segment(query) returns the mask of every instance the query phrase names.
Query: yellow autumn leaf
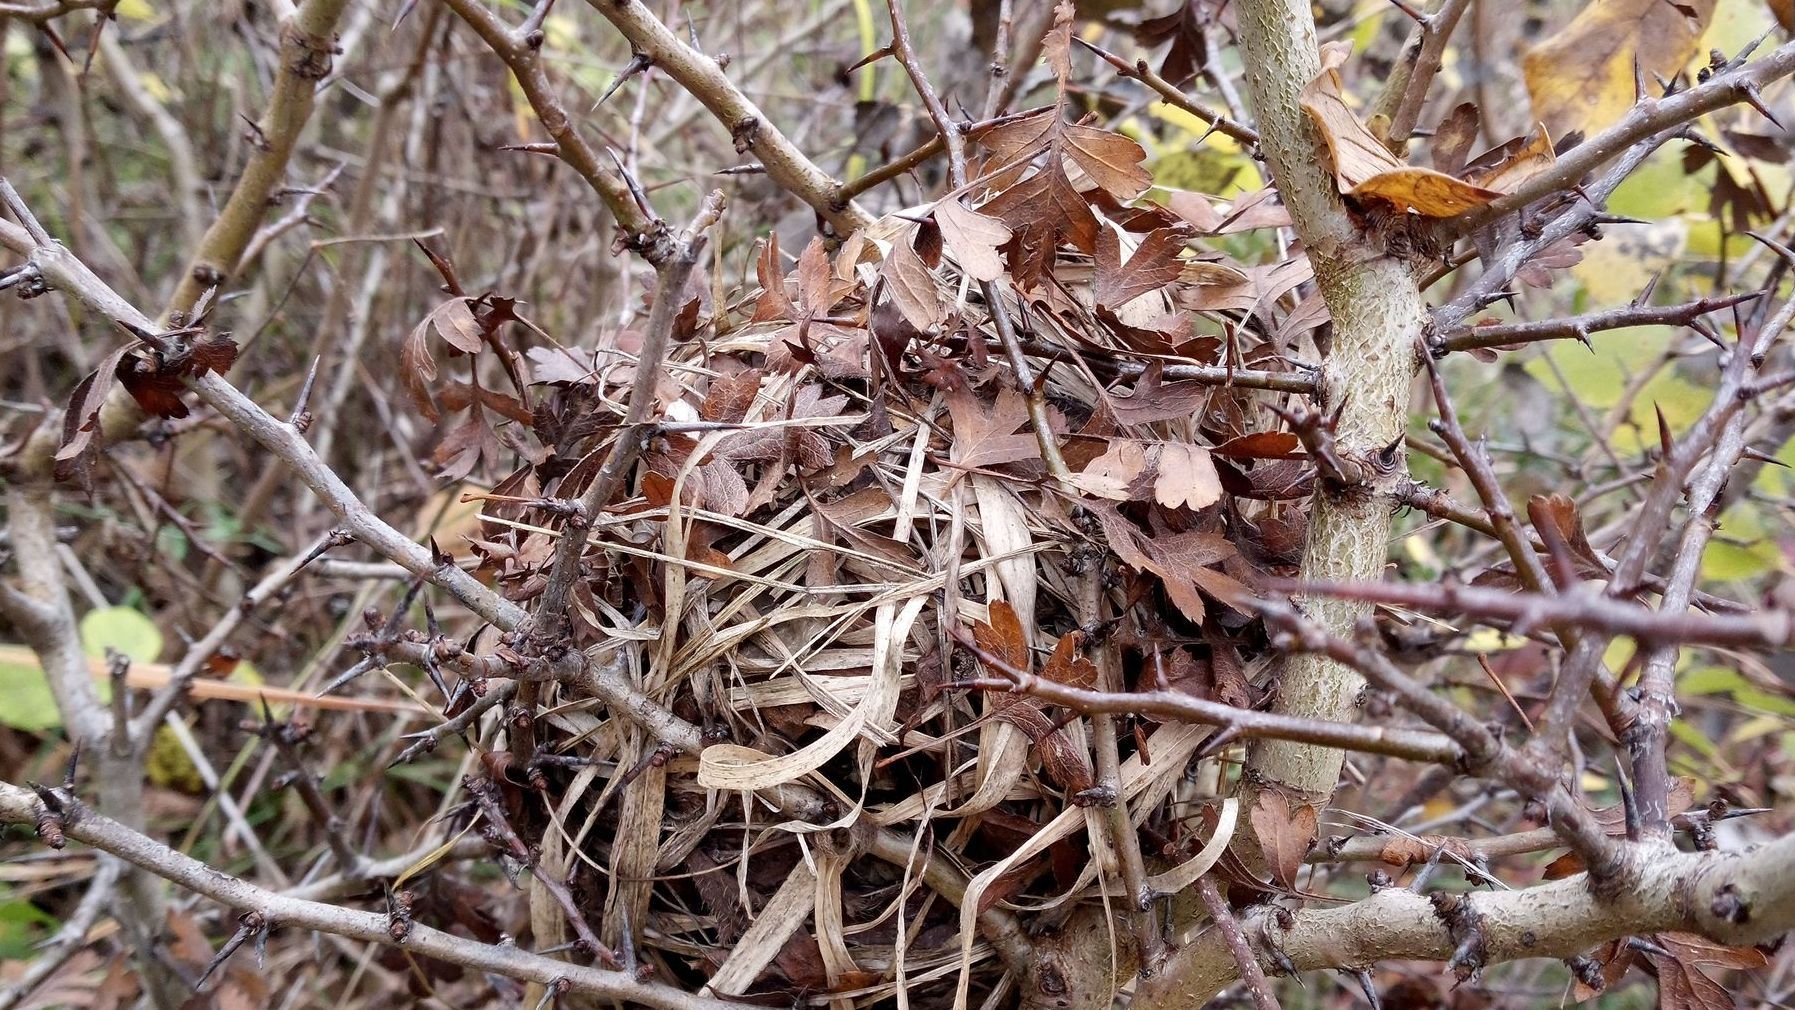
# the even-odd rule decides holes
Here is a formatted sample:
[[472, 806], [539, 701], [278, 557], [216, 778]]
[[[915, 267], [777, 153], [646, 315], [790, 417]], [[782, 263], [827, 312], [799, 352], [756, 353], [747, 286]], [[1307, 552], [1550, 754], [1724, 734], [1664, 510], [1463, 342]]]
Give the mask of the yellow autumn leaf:
[[145, 71], [138, 74], [138, 79], [145, 92], [158, 103], [166, 106], [174, 97], [172, 91], [162, 79], [155, 72]]
[[1526, 56], [1522, 67], [1536, 118], [1546, 123], [1556, 137], [1580, 130], [1590, 135], [1618, 120], [1636, 101], [1635, 66], [1649, 93], [1656, 93], [1656, 78], [1673, 78], [1698, 50], [1700, 36], [1715, 10], [1716, 0], [1593, 0], [1564, 28], [1532, 49]]
[[1482, 207], [1503, 194], [1498, 191], [1479, 187], [1431, 169], [1407, 166], [1373, 175], [1348, 191], [1356, 197], [1377, 197], [1427, 217], [1449, 217]]

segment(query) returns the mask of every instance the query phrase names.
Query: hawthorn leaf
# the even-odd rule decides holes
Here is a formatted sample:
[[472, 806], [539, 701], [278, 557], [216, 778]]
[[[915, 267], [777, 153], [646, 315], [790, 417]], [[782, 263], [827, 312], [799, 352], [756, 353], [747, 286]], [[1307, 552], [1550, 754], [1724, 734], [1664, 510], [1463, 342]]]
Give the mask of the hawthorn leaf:
[[1000, 219], [1012, 230], [1010, 263], [1012, 274], [1019, 283], [1032, 287], [1050, 269], [1060, 244], [1069, 244], [1087, 253], [1094, 251], [1099, 225], [1086, 200], [1071, 184], [1058, 164], [1050, 164], [1026, 180], [1004, 191], [983, 206], [983, 211]]
[[[974, 639], [979, 648], [1014, 671], [1025, 673], [1030, 671], [1031, 665], [1026, 636], [1020, 619], [1010, 602], [1003, 600], [993, 600], [988, 605], [988, 622], [975, 622], [973, 629]], [[993, 669], [992, 675], [1007, 678], [1007, 673], [1000, 669]]]
[[986, 409], [969, 387], [961, 383], [949, 392], [947, 404], [953, 423], [953, 445], [954, 461], [963, 468], [984, 468], [1036, 458], [1040, 452], [1039, 440], [1032, 431], [1017, 432], [1029, 424], [1027, 401], [1020, 392], [1007, 388], [1001, 389], [990, 409]]
[[1097, 497], [1120, 501], [1133, 500], [1141, 496], [1132, 492], [1131, 487], [1149, 471], [1145, 445], [1135, 439], [1112, 439], [1106, 452], [1089, 463], [1084, 470], [1072, 476], [1072, 484], [1086, 493]]
[[1457, 106], [1438, 123], [1431, 139], [1431, 151], [1434, 169], [1449, 175], [1458, 176], [1464, 168], [1468, 154], [1479, 133], [1481, 114], [1475, 103], [1465, 102]]
[[1348, 190], [1351, 196], [1377, 198], [1427, 217], [1443, 218], [1458, 215], [1483, 206], [1502, 195], [1499, 191], [1478, 187], [1427, 168], [1405, 167], [1373, 175]]
[[1211, 455], [1242, 459], [1283, 459], [1297, 452], [1300, 447], [1300, 438], [1289, 432], [1266, 431], [1239, 436], [1209, 449]]
[[1300, 105], [1324, 138], [1339, 192], [1361, 197], [1374, 197], [1429, 217], [1451, 217], [1491, 202], [1501, 194], [1429, 169], [1410, 166], [1397, 158], [1357, 116], [1345, 102], [1339, 69], [1352, 49], [1350, 43], [1338, 40], [1322, 46], [1322, 72], [1303, 90]]
[[966, 275], [978, 281], [995, 281], [1003, 275], [1004, 265], [998, 248], [1011, 240], [1012, 230], [997, 218], [967, 208], [956, 199], [947, 199], [935, 205], [934, 218], [947, 248]]
[[463, 353], [472, 354], [478, 353], [484, 346], [479, 327], [466, 298], [458, 297], [445, 301], [429, 314], [428, 320], [448, 344]]
[[1163, 383], [1163, 364], [1155, 361], [1150, 363], [1137, 380], [1131, 394], [1126, 396], [1104, 393], [1104, 402], [1119, 423], [1126, 425], [1137, 425], [1193, 416], [1208, 398], [1212, 388], [1191, 380]]
[[1548, 169], [1556, 160], [1551, 134], [1542, 123], [1493, 166], [1468, 172], [1466, 178], [1477, 185], [1505, 192], [1513, 190], [1534, 176]]
[[731, 376], [718, 376], [711, 381], [699, 410], [700, 417], [706, 421], [730, 424], [740, 423], [748, 414], [760, 390], [762, 373], [760, 369], [749, 369]]
[[1041, 39], [1042, 59], [1052, 70], [1063, 94], [1071, 70], [1070, 53], [1073, 21], [1076, 13], [1072, 0], [1059, 0], [1055, 7], [1053, 24]]
[[1302, 804], [1293, 807], [1287, 797], [1276, 789], [1264, 789], [1256, 798], [1249, 820], [1269, 868], [1276, 882], [1286, 890], [1294, 890], [1298, 873], [1318, 831], [1318, 816], [1314, 805]]
[[1144, 193], [1152, 184], [1152, 176], [1143, 165], [1146, 155], [1141, 145], [1129, 138], [1115, 132], [1088, 126], [1070, 125], [1062, 127], [1063, 152], [1100, 187], [1120, 201], [1132, 200]]
[[1154, 486], [1154, 499], [1168, 508], [1187, 507], [1194, 510], [1202, 508], [1216, 501], [1222, 493], [1219, 477], [1207, 450], [1187, 443], [1165, 442], [1160, 444], [1156, 460], [1157, 469]]
[[1050, 680], [1070, 686], [1090, 689], [1095, 687], [1097, 682], [1097, 668], [1081, 651], [1085, 636], [1083, 632], [1074, 630], [1057, 639], [1054, 650], [1042, 668], [1042, 676]]
[[910, 324], [920, 330], [927, 332], [939, 326], [945, 314], [933, 274], [911, 245], [917, 229], [911, 228], [894, 242], [881, 267], [880, 274], [885, 283], [885, 290]]
[[1662, 953], [1649, 950], [1643, 952], [1658, 974], [1660, 1006], [1664, 1010], [1732, 1010], [1737, 1004], [1731, 991], [1704, 972], [1703, 967], [1726, 969], [1754, 969], [1766, 967], [1769, 959], [1753, 948], [1728, 948], [1689, 933], [1658, 933], [1651, 938]]
[[431, 385], [438, 376], [438, 370], [428, 346], [428, 335], [432, 318], [428, 316], [411, 330], [400, 345], [400, 379], [415, 409], [425, 418], [433, 423], [440, 420], [441, 416], [432, 396]]
[[761, 290], [751, 321], [761, 322], [779, 319], [791, 320], [797, 318], [798, 312], [787, 291], [781, 260], [777, 232], [770, 232], [756, 262], [756, 271]]
[[595, 371], [590, 361], [583, 361], [566, 347], [538, 345], [528, 348], [525, 353], [530, 365], [531, 384], [585, 384], [594, 380]]
[[1126, 262], [1122, 261], [1121, 237], [1114, 227], [1102, 227], [1097, 236], [1095, 255], [1095, 299], [1097, 304], [1116, 310], [1137, 298], [1178, 280], [1183, 272], [1179, 256], [1184, 248], [1183, 236], [1176, 229], [1164, 228], [1148, 233]]
[[1170, 45], [1160, 67], [1160, 75], [1174, 85], [1181, 85], [1191, 80], [1207, 62], [1209, 21], [1212, 16], [1201, 3], [1180, 3], [1171, 14], [1142, 20], [1134, 30], [1134, 37], [1143, 48], [1153, 50], [1170, 39]]
[[189, 409], [181, 399], [186, 387], [179, 371], [162, 369], [153, 357], [133, 354], [124, 356], [117, 365], [117, 378], [143, 411], [150, 416], [164, 418], [183, 418], [189, 416]]

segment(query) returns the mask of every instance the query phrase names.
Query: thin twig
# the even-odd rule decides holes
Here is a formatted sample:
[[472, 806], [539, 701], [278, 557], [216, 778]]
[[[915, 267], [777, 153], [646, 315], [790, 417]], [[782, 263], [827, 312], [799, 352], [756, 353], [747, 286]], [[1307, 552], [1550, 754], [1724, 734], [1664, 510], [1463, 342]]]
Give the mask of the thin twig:
[[1277, 997], [1232, 910], [1208, 873], [1196, 882], [1198, 894], [1213, 923], [1220, 932], [1229, 951], [1235, 959], [1244, 982], [1257, 1010], [1282, 1010]]
[[1245, 147], [1249, 154], [1256, 153], [1260, 138], [1255, 130], [1231, 118], [1196, 101], [1152, 69], [1144, 58], [1132, 64], [1096, 44], [1074, 34], [1074, 40], [1100, 58], [1122, 77], [1139, 82], [1157, 93], [1166, 103], [1189, 113], [1210, 126], [1213, 131], [1230, 137]]

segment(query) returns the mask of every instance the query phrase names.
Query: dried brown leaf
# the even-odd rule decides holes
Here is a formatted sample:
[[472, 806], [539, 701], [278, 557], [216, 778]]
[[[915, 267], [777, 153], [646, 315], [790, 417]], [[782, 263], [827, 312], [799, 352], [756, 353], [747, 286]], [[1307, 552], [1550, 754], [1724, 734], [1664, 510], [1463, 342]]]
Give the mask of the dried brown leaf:
[[1654, 77], [1668, 79], [1676, 76], [1698, 51], [1700, 35], [1716, 9], [1716, 0], [1678, 0], [1593, 0], [1566, 26], [1527, 53], [1522, 66], [1535, 113], [1558, 136], [1574, 131], [1594, 133], [1616, 121], [1635, 102], [1635, 68], [1648, 87]]
[[1295, 805], [1282, 793], [1274, 789], [1264, 789], [1256, 798], [1249, 820], [1274, 880], [1286, 890], [1295, 890], [1297, 874], [1319, 831], [1317, 809], [1308, 803]]
[[1410, 166], [1398, 159], [1358, 118], [1345, 101], [1338, 69], [1352, 50], [1349, 42], [1331, 42], [1322, 47], [1322, 73], [1303, 90], [1301, 105], [1326, 142], [1338, 191], [1360, 197], [1374, 197], [1429, 217], [1449, 217], [1486, 204], [1502, 194], [1475, 186], [1433, 170]]
[[997, 218], [967, 208], [956, 199], [949, 199], [935, 205], [934, 218], [948, 250], [966, 274], [977, 281], [993, 281], [1002, 276], [1004, 267], [999, 248], [1012, 239], [1011, 229]]
[[1155, 500], [1169, 508], [1185, 507], [1199, 509], [1216, 501], [1222, 493], [1219, 477], [1207, 450], [1197, 446], [1174, 442], [1160, 443], [1156, 459], [1157, 470], [1154, 487]]
[[887, 294], [911, 325], [927, 333], [939, 326], [945, 314], [932, 272], [911, 245], [917, 230], [913, 227], [894, 242], [881, 267], [880, 272]]
[[1173, 228], [1158, 229], [1145, 236], [1125, 263], [1121, 258], [1121, 238], [1116, 229], [1105, 227], [1098, 232], [1095, 253], [1095, 301], [1111, 309], [1118, 309], [1137, 298], [1179, 280], [1183, 270], [1179, 257], [1184, 248], [1183, 235]]

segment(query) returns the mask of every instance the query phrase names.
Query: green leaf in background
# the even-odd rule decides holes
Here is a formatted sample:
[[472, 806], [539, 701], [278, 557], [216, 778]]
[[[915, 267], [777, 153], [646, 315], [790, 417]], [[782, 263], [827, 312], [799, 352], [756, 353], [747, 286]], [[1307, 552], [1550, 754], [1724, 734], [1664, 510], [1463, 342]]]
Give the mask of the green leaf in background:
[[1688, 671], [1678, 677], [1677, 683], [1679, 691], [1694, 695], [1728, 694], [1734, 702], [1749, 710], [1764, 714], [1788, 717], [1795, 716], [1795, 702], [1757, 687], [1739, 671], [1722, 666], [1707, 666]]
[[42, 732], [61, 726], [61, 718], [48, 684], [34, 657], [29, 663], [0, 658], [0, 695], [6, 702], [0, 705], [0, 724], [26, 732]]
[[[0, 697], [6, 701], [0, 705], [0, 724], [26, 732], [42, 732], [60, 727], [62, 720], [47, 681], [35, 657], [26, 653], [14, 658], [19, 648], [9, 646], [0, 656]], [[81, 619], [79, 629], [84, 652], [92, 657], [103, 657], [108, 646], [136, 661], [149, 662], [157, 659], [163, 647], [163, 634], [149, 617], [129, 607], [117, 606], [92, 610]], [[103, 700], [109, 696], [109, 684], [102, 682], [96, 685]]]
[[0, 960], [29, 960], [34, 954], [34, 945], [46, 939], [51, 931], [59, 925], [59, 920], [24, 899], [0, 900]]
[[114, 649], [135, 661], [152, 662], [159, 657], [163, 644], [163, 634], [150, 618], [138, 611], [127, 607], [109, 607], [91, 611], [80, 620], [80, 632], [83, 648], [90, 656], [103, 657], [108, 648]]

